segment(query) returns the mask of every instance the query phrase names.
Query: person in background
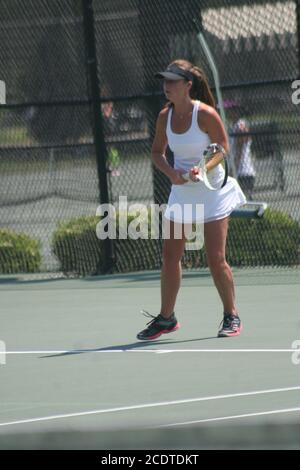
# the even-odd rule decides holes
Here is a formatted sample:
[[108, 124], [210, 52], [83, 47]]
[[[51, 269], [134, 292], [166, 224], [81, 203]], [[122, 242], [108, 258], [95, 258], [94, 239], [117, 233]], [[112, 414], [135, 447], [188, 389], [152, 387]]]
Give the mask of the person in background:
[[[104, 132], [106, 136], [114, 133], [116, 124], [115, 121], [114, 110], [114, 106], [112, 101], [105, 101], [101, 103], [101, 109], [102, 113], [103, 121]], [[107, 145], [108, 157], [108, 170], [112, 176], [120, 176], [120, 172], [119, 168], [120, 164], [120, 157], [118, 149], [113, 145]], [[108, 98], [111, 94], [107, 86], [103, 86], [101, 90], [101, 98]]]
[[255, 177], [256, 173], [251, 149], [252, 143], [251, 135], [249, 134], [250, 128], [249, 124], [245, 118], [243, 117], [246, 112], [238, 101], [234, 99], [227, 99], [223, 102], [226, 113], [226, 116], [228, 123], [230, 139], [229, 138], [230, 148], [230, 153], [231, 157], [229, 161], [231, 172], [237, 179], [248, 200], [252, 200], [253, 189], [255, 182]]
[[255, 170], [252, 157], [251, 150], [252, 140], [249, 134], [249, 125], [245, 119], [239, 119], [236, 123], [234, 127], [234, 131], [236, 134], [241, 133], [241, 136], [236, 135], [235, 156], [235, 163], [237, 171], [237, 178], [239, 183], [247, 198], [247, 199], [252, 200], [253, 189], [255, 182]]

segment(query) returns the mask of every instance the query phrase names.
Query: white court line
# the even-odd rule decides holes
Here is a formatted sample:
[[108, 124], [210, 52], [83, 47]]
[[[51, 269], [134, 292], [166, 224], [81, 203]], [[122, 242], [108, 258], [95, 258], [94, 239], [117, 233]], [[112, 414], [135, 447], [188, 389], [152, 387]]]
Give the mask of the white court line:
[[166, 428], [189, 425], [194, 424], [204, 423], [218, 421], [222, 421], [235, 419], [239, 419], [249, 417], [254, 417], [266, 415], [286, 413], [292, 413], [290, 412], [300, 411], [300, 407], [296, 408], [292, 408], [275, 410], [260, 412], [228, 416], [220, 417], [204, 419], [193, 421], [181, 422], [168, 424], [166, 425], [160, 425], [155, 427], [155, 429], [160, 428]]
[[5, 351], [5, 355], [24, 355], [47, 354], [70, 354], [90, 352], [91, 353], [154, 353], [158, 354], [169, 353], [236, 353], [234, 352], [243, 353], [282, 353], [287, 352], [291, 353], [296, 351], [300, 351], [300, 348], [280, 349], [269, 349], [263, 348], [265, 349], [113, 349], [103, 350], [91, 349], [57, 350], [41, 350], [31, 351], [27, 350], [23, 351]]
[[235, 398], [259, 395], [300, 390], [300, 386], [296, 386], [294, 387], [271, 389], [256, 391], [222, 395], [204, 397], [189, 399], [185, 399], [173, 401], [152, 403], [128, 406], [106, 409], [96, 410], [81, 412], [48, 416], [23, 420], [0, 423], [0, 427], [20, 424], [24, 424], [68, 418], [101, 414], [143, 409], [177, 405], [223, 399]]

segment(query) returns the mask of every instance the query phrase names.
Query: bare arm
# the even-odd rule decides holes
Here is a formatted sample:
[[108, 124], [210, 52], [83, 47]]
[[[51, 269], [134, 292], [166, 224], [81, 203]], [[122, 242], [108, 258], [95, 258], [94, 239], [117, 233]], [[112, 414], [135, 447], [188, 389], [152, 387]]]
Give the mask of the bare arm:
[[204, 106], [200, 113], [199, 112], [198, 123], [202, 130], [208, 134], [212, 143], [217, 143], [221, 145], [225, 150], [228, 154], [229, 149], [229, 145], [228, 138], [224, 125], [219, 115], [215, 109], [209, 106]]
[[[229, 148], [229, 144], [228, 139], [224, 125], [219, 115], [215, 109], [203, 103], [201, 111], [198, 115], [198, 124], [203, 132], [207, 133], [212, 143], [217, 143], [221, 145], [228, 154]], [[196, 166], [191, 169], [189, 174], [192, 181], [197, 181], [198, 176], [200, 167]]]
[[166, 132], [168, 109], [164, 108], [160, 113], [157, 120], [156, 127], [155, 135], [152, 147], [152, 159], [155, 166], [162, 172], [171, 180], [172, 184], [183, 184], [187, 181], [180, 176], [185, 171], [176, 170], [171, 167], [167, 161], [165, 154], [166, 149], [168, 144]]

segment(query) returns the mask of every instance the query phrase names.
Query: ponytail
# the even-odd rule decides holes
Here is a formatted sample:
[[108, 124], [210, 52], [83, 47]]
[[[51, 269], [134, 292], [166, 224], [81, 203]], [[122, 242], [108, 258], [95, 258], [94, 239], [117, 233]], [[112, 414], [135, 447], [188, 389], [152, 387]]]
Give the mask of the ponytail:
[[207, 78], [205, 74], [199, 67], [193, 66], [194, 67], [190, 70], [193, 74], [194, 78], [192, 87], [190, 91], [190, 95], [192, 99], [196, 99], [201, 101], [209, 105], [214, 108], [216, 108], [215, 100], [211, 90], [209, 86]]
[[177, 60], [171, 63], [175, 64], [179, 67], [192, 73], [194, 78], [190, 92], [190, 96], [192, 99], [199, 100], [205, 103], [214, 108], [216, 108], [216, 103], [213, 95], [208, 83], [208, 80], [203, 70], [188, 61], [184, 60]]

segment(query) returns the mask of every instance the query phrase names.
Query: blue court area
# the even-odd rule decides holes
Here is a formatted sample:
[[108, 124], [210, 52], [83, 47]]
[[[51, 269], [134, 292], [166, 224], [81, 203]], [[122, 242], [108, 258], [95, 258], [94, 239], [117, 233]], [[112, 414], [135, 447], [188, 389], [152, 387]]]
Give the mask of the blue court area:
[[46, 279], [21, 276], [0, 278], [1, 297], [0, 404], [0, 448], [95, 448], [99, 449], [210, 448], [300, 448], [300, 322], [298, 300], [300, 273], [297, 269], [272, 269], [234, 270], [237, 294], [237, 303], [244, 326], [241, 336], [234, 338], [216, 338], [222, 315], [221, 304], [208, 269], [184, 273], [176, 313], [182, 329], [151, 342], [136, 341], [136, 335], [148, 320], [139, 313], [141, 309], [158, 314], [160, 273], [156, 271], [79, 279]]

